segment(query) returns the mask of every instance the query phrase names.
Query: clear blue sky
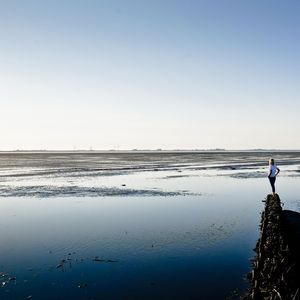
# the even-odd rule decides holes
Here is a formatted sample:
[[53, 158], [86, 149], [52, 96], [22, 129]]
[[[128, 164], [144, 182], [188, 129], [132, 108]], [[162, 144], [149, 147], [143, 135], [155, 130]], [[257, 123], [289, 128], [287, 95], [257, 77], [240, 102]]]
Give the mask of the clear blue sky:
[[232, 149], [265, 148], [300, 149], [300, 17], [300, 1], [252, 0], [206, 0], [135, 0], [58, 0], [30, 1], [0, 0], [0, 78], [1, 128], [0, 149], [102, 149], [160, 148], [165, 149], [223, 148]]

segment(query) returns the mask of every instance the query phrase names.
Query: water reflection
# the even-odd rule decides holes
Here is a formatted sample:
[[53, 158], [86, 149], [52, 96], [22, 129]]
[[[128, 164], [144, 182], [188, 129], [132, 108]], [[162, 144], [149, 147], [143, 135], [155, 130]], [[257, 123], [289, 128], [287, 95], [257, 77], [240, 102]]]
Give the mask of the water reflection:
[[[0, 290], [3, 299], [22, 299], [26, 292], [40, 299], [50, 299], [69, 296], [83, 300], [85, 296], [96, 299], [99, 292], [108, 299], [121, 299], [135, 297], [150, 299], [162, 294], [166, 298], [180, 299], [184, 293], [192, 298], [214, 292], [207, 288], [227, 267], [228, 272], [238, 275], [216, 291], [216, 295], [223, 295], [232, 289], [243, 284], [241, 275], [245, 274], [248, 268], [247, 259], [250, 255], [249, 250], [244, 253], [235, 244], [246, 243], [249, 247], [249, 240], [245, 238], [245, 229], [248, 225], [243, 218], [242, 207], [236, 206], [234, 210], [229, 208], [228, 199], [219, 204], [219, 209], [216, 204], [217, 198], [210, 195], [198, 197], [115, 197], [93, 198], [53, 198], [42, 199], [6, 198], [1, 200], [1, 261], [2, 271], [16, 277], [17, 282], [10, 282]], [[87, 284], [85, 292], [76, 290], [83, 284]], [[241, 257], [245, 259], [244, 264], [240, 265]], [[56, 268], [64, 260], [63, 267]], [[45, 289], [52, 292], [44, 294]], [[103, 261], [95, 261], [95, 257]], [[227, 262], [224, 267], [224, 257]], [[254, 233], [253, 240], [257, 237]]]

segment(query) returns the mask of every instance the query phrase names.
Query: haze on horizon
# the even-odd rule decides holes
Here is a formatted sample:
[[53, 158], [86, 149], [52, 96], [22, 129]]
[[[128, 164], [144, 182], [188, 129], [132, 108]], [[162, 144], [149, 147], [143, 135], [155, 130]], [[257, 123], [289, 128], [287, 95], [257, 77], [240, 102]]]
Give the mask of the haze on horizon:
[[300, 124], [299, 120], [300, 104], [300, 39], [300, 1], [255, 1], [141, 0], [103, 0], [19, 1], [0, 1], [0, 94], [1, 112], [0, 125], [1, 131], [0, 150], [29, 149], [67, 150], [82, 149], [200, 149], [224, 148], [229, 149], [300, 149]]

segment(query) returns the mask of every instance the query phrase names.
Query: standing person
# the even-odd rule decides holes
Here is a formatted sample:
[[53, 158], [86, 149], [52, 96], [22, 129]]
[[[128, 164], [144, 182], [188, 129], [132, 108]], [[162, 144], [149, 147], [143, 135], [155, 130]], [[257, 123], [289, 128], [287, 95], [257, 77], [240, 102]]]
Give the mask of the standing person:
[[270, 158], [269, 161], [269, 172], [268, 176], [272, 189], [273, 196], [275, 196], [275, 186], [276, 176], [279, 174], [280, 170], [275, 164], [275, 162], [273, 158]]

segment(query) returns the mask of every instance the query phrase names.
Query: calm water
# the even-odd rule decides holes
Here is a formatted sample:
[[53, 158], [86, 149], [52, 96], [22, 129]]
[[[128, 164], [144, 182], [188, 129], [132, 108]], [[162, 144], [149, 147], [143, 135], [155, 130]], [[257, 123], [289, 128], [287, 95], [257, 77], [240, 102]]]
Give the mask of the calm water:
[[300, 201], [298, 194], [300, 179], [300, 153], [246, 153], [242, 152], [224, 153], [110, 153], [0, 153], [0, 299], [201, 299], [224, 299], [233, 295], [236, 290], [244, 291], [247, 287], [246, 275], [250, 268], [250, 259], [254, 254], [253, 250], [258, 236], [258, 227], [263, 206], [262, 199], [271, 191], [266, 177], [267, 167], [266, 162], [271, 155], [276, 158], [282, 171], [277, 181], [277, 190], [286, 208], [299, 211]]

